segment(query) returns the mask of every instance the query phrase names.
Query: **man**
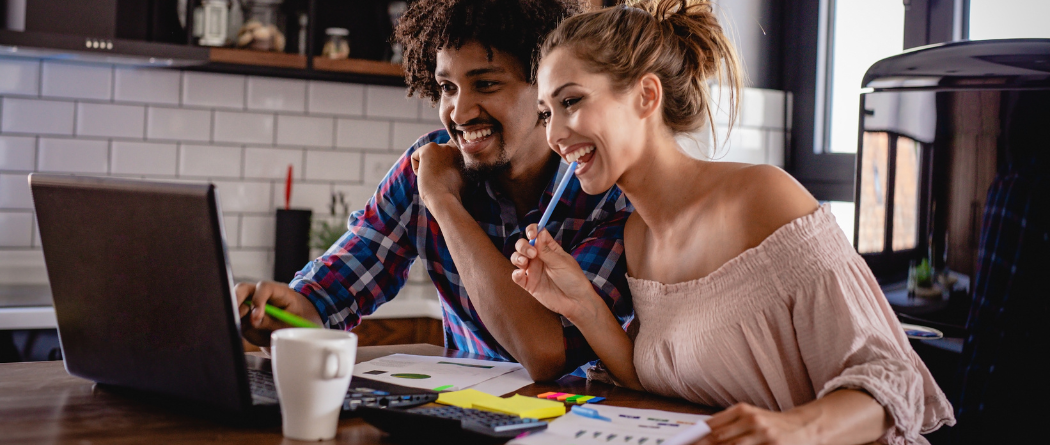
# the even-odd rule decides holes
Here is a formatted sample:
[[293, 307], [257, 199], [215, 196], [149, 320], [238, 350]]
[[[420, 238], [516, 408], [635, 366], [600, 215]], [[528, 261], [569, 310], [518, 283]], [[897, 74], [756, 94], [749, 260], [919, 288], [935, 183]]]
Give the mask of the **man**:
[[[267, 302], [328, 326], [349, 329], [399, 291], [416, 256], [423, 260], [441, 296], [447, 347], [521, 363], [535, 380], [552, 380], [595, 357], [583, 337], [571, 323], [542, 306], [511, 280], [513, 247], [529, 224], [537, 223], [547, 205], [557, 205], [546, 228], [579, 263], [622, 324], [632, 317], [623, 256], [622, 227], [631, 209], [618, 188], [599, 196], [587, 196], [574, 178], [558, 203], [550, 203], [555, 184], [567, 167], [548, 147], [537, 109], [537, 93], [533, 77], [533, 55], [544, 37], [562, 19], [580, 11], [574, 0], [422, 0], [414, 3], [401, 19], [395, 37], [404, 45], [405, 69], [410, 92], [438, 103], [444, 128], [421, 137], [392, 168], [365, 209], [351, 214], [348, 232], [321, 257], [305, 267], [288, 286], [280, 283], [238, 284], [236, 291], [239, 302], [252, 297], [251, 317], [242, 325], [246, 339], [264, 345], [271, 330], [287, 326], [264, 315], [262, 305]], [[242, 318], [249, 311], [242, 305]]]

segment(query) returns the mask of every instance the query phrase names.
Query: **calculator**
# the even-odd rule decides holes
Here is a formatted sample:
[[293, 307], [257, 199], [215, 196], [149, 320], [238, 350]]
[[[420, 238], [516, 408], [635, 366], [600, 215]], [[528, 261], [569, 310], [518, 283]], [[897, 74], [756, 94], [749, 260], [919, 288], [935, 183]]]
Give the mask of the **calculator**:
[[547, 422], [531, 418], [523, 418], [513, 415], [449, 406], [435, 406], [431, 405], [406, 409], [363, 407], [357, 408], [356, 413], [369, 423], [397, 438], [434, 440], [435, 438], [456, 439], [474, 442], [504, 442], [525, 432], [541, 431], [547, 429]]

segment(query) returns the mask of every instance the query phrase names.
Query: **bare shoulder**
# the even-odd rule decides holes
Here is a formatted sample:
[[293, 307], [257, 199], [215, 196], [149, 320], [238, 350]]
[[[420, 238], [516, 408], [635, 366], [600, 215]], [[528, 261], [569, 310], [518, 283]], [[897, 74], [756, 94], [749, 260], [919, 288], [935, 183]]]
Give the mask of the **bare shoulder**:
[[725, 189], [734, 205], [731, 206], [746, 230], [749, 245], [755, 246], [778, 229], [796, 219], [813, 213], [819, 205], [813, 196], [793, 177], [778, 167], [767, 165], [750, 165], [733, 170], [727, 178]]

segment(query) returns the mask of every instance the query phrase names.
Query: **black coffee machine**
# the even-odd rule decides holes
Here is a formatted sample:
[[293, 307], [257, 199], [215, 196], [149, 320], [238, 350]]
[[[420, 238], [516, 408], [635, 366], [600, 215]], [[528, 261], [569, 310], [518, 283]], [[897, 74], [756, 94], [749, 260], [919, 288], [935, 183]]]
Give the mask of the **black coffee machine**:
[[[898, 312], [909, 313], [954, 325], [964, 325], [972, 293], [989, 191], [998, 175], [1015, 163], [1035, 161], [1045, 167], [1050, 145], [1050, 39], [1010, 39], [951, 43], [920, 48], [879, 61], [868, 70], [863, 81], [855, 195], [856, 211], [854, 245], [866, 260]], [[916, 296], [914, 283], [908, 289], [909, 270], [914, 274], [933, 273], [932, 282]]]
[[[945, 339], [910, 341], [956, 408], [958, 425], [951, 429], [951, 443], [1022, 443], [1011, 439], [1033, 433], [1050, 413], [1044, 402], [1050, 398], [1050, 385], [1043, 369], [1031, 365], [1050, 354], [1050, 338], [1044, 326], [1050, 315], [1050, 296], [1044, 276], [1050, 275], [1050, 53], [1050, 39], [1017, 39], [950, 43], [920, 48], [875, 63], [864, 76], [859, 121], [854, 245], [867, 262], [901, 321], [943, 330]], [[948, 433], [942, 432], [935, 442], [942, 444]]]

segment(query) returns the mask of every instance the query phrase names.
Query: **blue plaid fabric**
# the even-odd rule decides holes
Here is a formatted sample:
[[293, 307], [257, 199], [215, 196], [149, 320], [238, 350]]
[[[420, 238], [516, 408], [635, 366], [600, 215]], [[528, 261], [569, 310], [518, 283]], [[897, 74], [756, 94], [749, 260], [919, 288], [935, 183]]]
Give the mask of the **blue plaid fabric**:
[[961, 359], [961, 387], [959, 400], [956, 404], [958, 422], [953, 432], [957, 443], [1023, 443], [1032, 433], [1042, 433], [1038, 427], [1050, 411], [1045, 403], [1050, 394], [1046, 368], [1035, 364], [1050, 355], [1050, 338], [1045, 327], [1050, 311], [1050, 294], [1045, 278], [1050, 270], [1050, 180], [1044, 170], [1026, 168], [998, 174], [988, 192], [983, 218], [973, 299], [967, 325], [967, 334]]
[[[329, 327], [351, 329], [360, 322], [360, 317], [372, 313], [382, 304], [394, 298], [406, 281], [409, 267], [416, 258], [423, 261], [439, 293], [443, 312], [446, 347], [503, 360], [515, 360], [489, 333], [473, 307], [437, 223], [424, 207], [416, 186], [416, 177], [411, 168], [410, 157], [415, 150], [430, 142], [446, 143], [450, 138], [445, 130], [438, 130], [420, 138], [391, 169], [366, 207], [350, 215], [347, 233], [326, 252], [297, 273], [290, 286], [311, 300]], [[632, 209], [625, 196], [616, 186], [604, 194], [592, 196], [583, 192], [577, 179], [573, 177], [558, 203], [546, 227], [563, 248], [575, 257], [599, 294], [624, 327], [634, 316], [625, 276], [626, 268], [623, 245], [623, 226]], [[537, 223], [552, 198], [554, 188], [568, 167], [563, 161], [534, 210], [518, 220], [513, 203], [486, 182], [468, 186], [462, 196], [465, 207], [499, 250], [509, 258], [526, 225]], [[567, 371], [593, 359], [595, 355], [577, 328], [563, 318]]]

